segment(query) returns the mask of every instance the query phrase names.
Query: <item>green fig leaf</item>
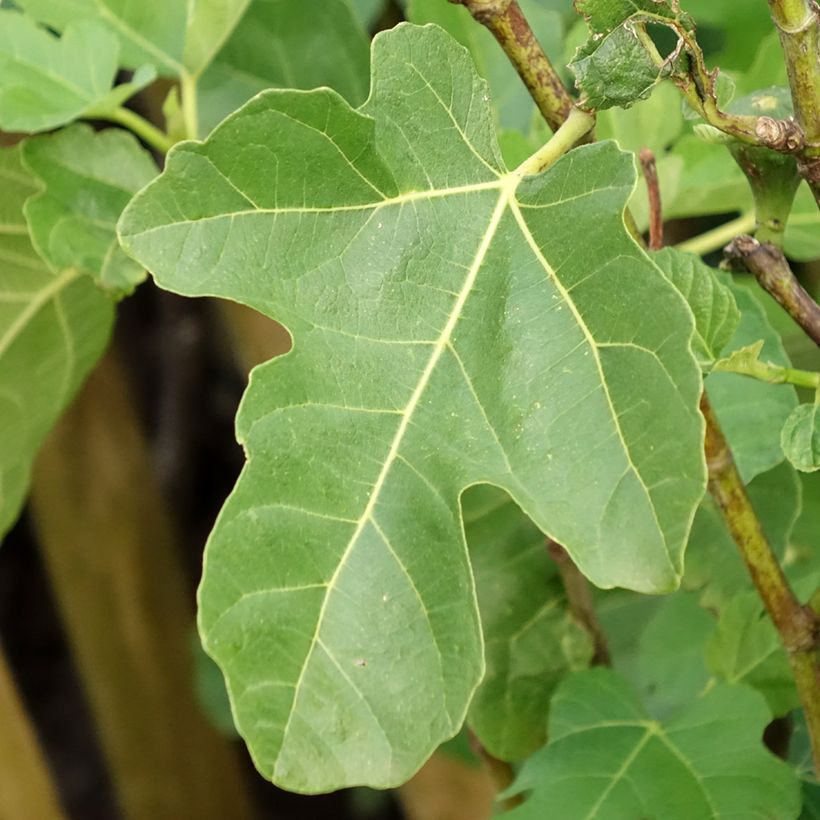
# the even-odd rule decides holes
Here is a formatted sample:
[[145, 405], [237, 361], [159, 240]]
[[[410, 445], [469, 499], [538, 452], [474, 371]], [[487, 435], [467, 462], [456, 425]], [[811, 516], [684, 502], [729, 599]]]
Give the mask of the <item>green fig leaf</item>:
[[260, 771], [288, 788], [311, 793], [357, 783], [389, 787], [406, 780], [441, 741], [457, 732], [485, 668], [475, 593], [462, 530], [459, 495], [469, 485], [485, 482], [504, 488], [542, 531], [564, 545], [582, 571], [597, 584], [663, 592], [677, 586], [689, 523], [705, 487], [699, 369], [690, 351], [692, 316], [679, 294], [624, 230], [622, 211], [635, 183], [634, 160], [610, 142], [578, 148], [538, 175], [506, 170], [499, 159], [488, 92], [466, 52], [439, 28], [402, 25], [374, 39], [371, 96], [358, 112], [332, 91], [265, 91], [221, 124], [204, 143], [182, 143], [170, 152], [164, 173], [131, 201], [118, 227], [123, 245], [167, 289], [191, 295], [217, 295], [243, 302], [283, 322], [295, 337], [290, 354], [255, 370], [236, 423], [249, 460], [210, 537], [200, 595], [200, 627], [206, 648], [226, 673], [235, 716]]
[[541, 820], [545, 817], [559, 817], [563, 820], [620, 820], [624, 818], [658, 817], [667, 820], [699, 820], [706, 818], [768, 817], [774, 820], [796, 820], [800, 811], [800, 786], [794, 771], [765, 748], [761, 735], [771, 716], [761, 695], [748, 687], [718, 685], [660, 724], [649, 715], [630, 686], [614, 672], [601, 668], [574, 674], [561, 685], [553, 698], [549, 724], [550, 743], [526, 762], [511, 792], [531, 791], [523, 805], [508, 813], [510, 820]]

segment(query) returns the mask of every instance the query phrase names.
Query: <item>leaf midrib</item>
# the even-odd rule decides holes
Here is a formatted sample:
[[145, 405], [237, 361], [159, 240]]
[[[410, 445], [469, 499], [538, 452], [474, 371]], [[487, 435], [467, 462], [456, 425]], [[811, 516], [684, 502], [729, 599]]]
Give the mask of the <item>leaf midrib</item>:
[[80, 270], [73, 268], [68, 268], [55, 278], [45, 287], [38, 292], [36, 296], [17, 317], [11, 324], [0, 339], [0, 357], [1, 359], [37, 313], [63, 289], [84, 274]]
[[315, 630], [294, 688], [294, 697], [283, 732], [282, 740], [272, 776], [275, 779], [302, 687], [303, 680], [318, 641], [330, 597], [338, 578], [367, 523], [371, 520], [383, 486], [399, 454], [399, 450], [414, 413], [419, 404], [440, 359], [446, 349], [469, 296], [499, 225], [520, 178], [516, 177], [501, 188], [499, 196], [473, 261], [446, 323], [434, 346], [424, 370], [407, 404], [402, 412], [402, 417], [381, 470], [374, 484], [365, 507], [330, 579], [318, 614]]
[[[507, 174], [495, 181], [432, 191], [413, 192], [367, 205], [318, 209], [324, 211], [378, 209], [390, 204], [480, 190], [499, 189], [499, 196], [471, 266], [441, 334], [436, 341], [427, 364], [408, 403], [401, 413], [402, 417], [381, 470], [373, 486], [366, 505], [327, 585], [317, 619], [315, 630], [294, 688], [294, 696], [283, 732], [282, 740], [272, 774], [272, 779], [276, 779], [306, 672], [317, 645], [330, 598], [339, 577], [366, 524], [371, 521], [381, 490], [396, 459], [401, 458], [399, 450], [407, 429], [443, 352], [450, 347], [452, 334], [461, 315], [505, 211], [509, 209], [531, 251], [555, 284], [572, 313], [593, 355], [613, 423], [617, 431], [627, 463], [627, 471], [634, 475], [646, 494], [647, 500], [671, 567], [671, 555], [650, 492], [632, 457], [610, 394], [595, 340], [569, 294], [540, 250], [525, 221], [515, 197], [518, 185], [524, 177], [520, 169]], [[303, 212], [308, 209], [292, 208], [293, 212]], [[282, 209], [269, 209], [280, 214]], [[160, 230], [164, 225], [150, 230]], [[260, 212], [254, 209], [248, 214]]]

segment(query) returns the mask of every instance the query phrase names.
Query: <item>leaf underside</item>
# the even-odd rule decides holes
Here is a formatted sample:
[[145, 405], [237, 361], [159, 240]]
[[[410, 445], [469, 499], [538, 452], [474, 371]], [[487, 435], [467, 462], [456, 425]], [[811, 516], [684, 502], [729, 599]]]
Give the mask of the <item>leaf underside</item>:
[[704, 489], [699, 370], [689, 348], [693, 320], [679, 295], [623, 230], [622, 211], [635, 183], [634, 159], [609, 142], [577, 149], [536, 178], [507, 172], [499, 161], [487, 91], [465, 52], [438, 28], [402, 25], [374, 39], [371, 98], [357, 112], [330, 90], [264, 92], [227, 120], [203, 143], [182, 143], [170, 153], [165, 173], [132, 201], [120, 223], [121, 241], [165, 288], [190, 295], [217, 295], [243, 302], [284, 323], [295, 337], [291, 354], [254, 370], [236, 425], [249, 460], [210, 537], [200, 593], [200, 627], [206, 647], [226, 674], [237, 723], [261, 772], [293, 791], [316, 792], [353, 784], [388, 786], [404, 782], [440, 742], [458, 731], [484, 666], [473, 580], [464, 543], [459, 497], [464, 488], [483, 481], [503, 487], [542, 530], [561, 542], [595, 584], [658, 592], [676, 586], [691, 518]]

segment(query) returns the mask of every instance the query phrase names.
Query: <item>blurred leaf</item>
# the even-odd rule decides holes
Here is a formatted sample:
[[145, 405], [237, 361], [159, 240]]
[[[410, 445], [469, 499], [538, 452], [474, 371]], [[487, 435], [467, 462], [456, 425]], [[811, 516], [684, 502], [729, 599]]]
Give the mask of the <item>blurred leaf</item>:
[[649, 98], [638, 102], [626, 109], [612, 108], [599, 113], [596, 126], [596, 133], [599, 139], [615, 139], [622, 149], [637, 152], [644, 147], [649, 148], [657, 157], [661, 157], [666, 149], [678, 138], [683, 127], [683, 118], [681, 113], [680, 92], [671, 82], [660, 82]]
[[808, 261], [820, 258], [820, 212], [812, 194], [806, 183], [802, 183], [798, 189], [786, 229], [784, 247], [786, 254], [791, 258], [797, 261]]
[[597, 583], [666, 591], [676, 584], [691, 514], [705, 490], [699, 370], [689, 348], [693, 320], [681, 297], [626, 233], [621, 213], [636, 179], [632, 158], [610, 142], [580, 147], [535, 177], [505, 171], [499, 160], [486, 84], [474, 74], [468, 54], [441, 29], [404, 24], [374, 40], [373, 92], [360, 112], [330, 91], [265, 91], [228, 119], [204, 143], [184, 142], [170, 153], [164, 173], [133, 199], [119, 224], [121, 239], [164, 287], [192, 295], [223, 295], [281, 319], [295, 334], [290, 355], [256, 369], [236, 425], [249, 460], [211, 535], [200, 594], [200, 623], [207, 649], [226, 672], [237, 721], [261, 771], [293, 789], [321, 791], [353, 782], [385, 786], [405, 780], [440, 742], [458, 731], [483, 670], [479, 621], [458, 501], [463, 488], [483, 481], [505, 488], [540, 527], [565, 546], [581, 570]]
[[531, 137], [526, 136], [520, 131], [508, 129], [500, 132], [498, 136], [502, 157], [507, 167], [517, 167], [536, 151], [538, 147], [538, 142]]
[[639, 660], [639, 642], [646, 625], [652, 620], [667, 598], [663, 596], [654, 596], [644, 595], [621, 589], [596, 590], [595, 608], [606, 635], [607, 642], [615, 669], [629, 679], [634, 681]]
[[121, 42], [121, 64], [132, 69], [145, 63], [152, 63], [160, 73], [167, 76], [197, 75], [203, 71], [229, 35], [247, 7], [249, 0], [195, 0], [188, 2], [161, 0], [104, 0], [24, 0], [15, 0], [16, 4], [37, 20], [61, 31], [73, 23], [89, 21], [106, 27]]
[[[779, 34], [773, 26], [764, 8], [756, 10], [759, 17], [766, 22], [768, 34], [759, 41], [755, 55], [750, 67], [745, 71], [733, 73], [736, 85], [736, 91], [739, 96], [747, 95], [760, 89], [775, 86], [788, 86], [788, 78]], [[712, 2], [711, 7], [715, 8], [720, 5]], [[741, 40], [747, 40], [750, 38], [731, 38]], [[746, 45], [755, 44], [747, 42]], [[748, 13], [748, 8], [743, 10]]]
[[[666, 211], [666, 204], [675, 201], [682, 162], [666, 152], [678, 138], [684, 125], [681, 109], [681, 100], [679, 90], [670, 82], [660, 82], [648, 99], [639, 101], [625, 109], [613, 107], [598, 113], [596, 132], [598, 139], [615, 139], [621, 148], [637, 153], [644, 147], [649, 148], [656, 157], [662, 202]], [[638, 184], [629, 204], [630, 210], [639, 228], [645, 231], [648, 225], [648, 201], [645, 180], [641, 173]]]
[[665, 598], [641, 634], [634, 676], [628, 676], [652, 715], [662, 718], [674, 710], [690, 702], [705, 689], [710, 676], [706, 667], [705, 648], [707, 639], [715, 629], [715, 618], [699, 605], [697, 595], [682, 590]]
[[194, 657], [194, 680], [196, 693], [203, 712], [208, 720], [220, 733], [229, 737], [239, 737], [233, 720], [230, 703], [223, 676], [219, 668], [203, 649], [197, 635], [192, 635], [191, 647]]
[[707, 648], [707, 657], [710, 670], [728, 684], [744, 683], [760, 691], [766, 699], [774, 716], [782, 716], [800, 705], [789, 662], [776, 629], [767, 615], [757, 592], [753, 591], [738, 596], [728, 602], [721, 611], [717, 626]]
[[360, 105], [367, 97], [369, 81], [368, 41], [344, 0], [321, 0], [321, 10], [312, 2], [294, 2], [290, 0], [252, 0], [246, 13], [201, 80], [199, 92], [200, 119], [205, 133], [209, 132], [225, 117], [262, 90], [273, 87], [309, 89], [325, 86], [335, 89], [354, 106]]
[[[497, 125], [503, 129], [514, 129], [528, 134], [535, 118], [539, 116], [529, 93], [505, 54], [489, 31], [474, 20], [466, 8], [439, 0], [410, 0], [408, 19], [417, 24], [433, 23], [439, 25], [470, 51], [479, 74], [487, 80]], [[520, 5], [547, 56], [559, 66], [562, 49], [563, 18], [558, 11], [536, 0], [521, 0]]]
[[751, 191], [741, 169], [732, 161], [725, 147], [708, 143], [693, 135], [687, 135], [677, 142], [670, 155], [683, 162], [678, 171], [678, 183], [674, 200], [664, 200], [664, 214], [667, 219], [699, 215], [750, 211], [753, 206]]
[[51, 270], [32, 248], [23, 212], [24, 201], [39, 190], [36, 181], [25, 169], [18, 146], [0, 150], [0, 178], [3, 194], [0, 198], [0, 413], [0, 534], [5, 534], [17, 516], [28, 488], [31, 466], [40, 446], [53, 424], [70, 401], [105, 348], [113, 320], [113, 303], [96, 287], [91, 278], [72, 268]]
[[751, 65], [756, 56], [759, 44], [772, 33], [773, 27], [768, 7], [764, 4], [727, 2], [715, 2], [715, 0], [680, 0], [683, 9], [694, 17], [699, 26], [708, 25], [722, 33], [723, 43], [714, 57], [715, 63], [726, 69], [745, 70]]
[[369, 29], [377, 20], [383, 12], [387, 0], [351, 0], [354, 11], [365, 29]]
[[801, 710], [796, 710], [793, 716], [794, 726], [789, 751], [789, 760], [794, 766], [802, 784], [803, 809], [798, 820], [820, 820], [820, 786], [815, 775], [812, 757], [811, 745], [804, 714]]
[[820, 469], [820, 403], [806, 404], [799, 405], [787, 419], [782, 431], [781, 443], [786, 457], [795, 468], [803, 472], [813, 472]]
[[87, 125], [77, 125], [54, 134], [29, 140], [23, 147], [23, 158], [26, 165], [39, 179], [45, 189], [26, 202], [25, 211], [33, 243], [42, 257], [56, 270], [72, 267], [92, 275], [104, 288], [117, 292], [128, 292], [145, 277], [144, 269], [127, 256], [120, 248], [116, 232], [116, 223], [123, 209], [133, 195], [157, 175], [158, 170], [151, 157], [130, 133], [117, 129], [95, 132]]
[[[791, 540], [793, 546], [800, 554], [810, 553], [813, 560], [820, 562], [820, 552], [817, 548], [818, 533], [820, 533], [820, 472], [809, 474], [800, 474], [798, 478], [802, 488], [802, 493], [804, 501], [801, 512], [794, 527]], [[801, 558], [799, 554], [795, 558]]]
[[60, 39], [24, 15], [14, 10], [0, 9], [0, 130], [32, 132], [48, 130], [82, 117], [100, 116], [118, 107], [123, 101], [153, 80], [153, 71], [144, 68], [135, 75], [134, 80], [112, 90], [117, 71], [119, 48], [117, 38], [97, 23], [86, 22], [68, 27]]
[[594, 651], [592, 640], [586, 630], [569, 617], [566, 608], [566, 595], [555, 564], [548, 556], [544, 537], [506, 494], [490, 486], [471, 488], [463, 498], [465, 529], [474, 573], [485, 644], [486, 674], [473, 699], [467, 719], [485, 748], [495, 757], [504, 760], [517, 760], [525, 757], [545, 742], [546, 718], [550, 698], [557, 683], [568, 673], [588, 666]]
[[653, 258], [663, 272], [679, 291], [690, 306], [695, 319], [695, 332], [692, 342], [693, 351], [703, 368], [715, 361], [733, 336], [740, 320], [740, 313], [731, 291], [724, 281], [718, 279], [717, 272], [703, 263], [699, 257], [670, 248], [666, 248], [653, 254]]
[[[722, 428], [730, 444], [739, 470], [745, 483], [778, 464], [784, 459], [780, 436], [785, 421], [798, 403], [795, 389], [790, 385], [773, 385], [739, 374], [717, 372], [709, 375], [706, 381], [706, 388]], [[752, 293], [746, 288], [732, 284], [731, 288], [741, 313], [740, 323], [725, 352], [727, 356], [736, 351], [762, 340], [761, 358], [774, 364], [789, 367], [790, 363], [779, 336], [769, 323], [763, 308]]]
[[574, 674], [560, 685], [553, 699], [549, 725], [550, 743], [527, 761], [510, 792], [531, 791], [523, 805], [506, 814], [511, 820], [544, 820], [545, 816], [568, 820], [620, 820], [649, 817], [667, 820], [694, 820], [765, 816], [774, 820], [794, 820], [800, 812], [799, 784], [792, 769], [765, 749], [760, 736], [770, 717], [762, 696], [747, 687], [719, 685], [662, 724], [651, 718], [627, 682], [610, 670], [596, 669]]
[[[751, 580], [737, 548], [711, 498], [706, 496], [695, 517], [686, 554], [686, 571], [683, 584], [686, 588], [701, 590], [701, 600], [704, 606], [720, 609], [737, 594], [750, 588]], [[775, 468], [754, 478], [747, 488], [753, 506], [762, 523], [763, 529], [776, 555], [780, 558], [784, 556], [791, 533], [801, 509], [801, 489], [796, 473], [786, 461]]]

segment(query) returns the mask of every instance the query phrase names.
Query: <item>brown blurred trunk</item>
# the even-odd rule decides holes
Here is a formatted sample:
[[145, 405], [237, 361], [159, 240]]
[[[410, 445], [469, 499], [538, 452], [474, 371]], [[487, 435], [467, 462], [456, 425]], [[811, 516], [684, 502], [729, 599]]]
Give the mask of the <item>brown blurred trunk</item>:
[[487, 820], [492, 816], [496, 795], [496, 784], [493, 776], [486, 766], [472, 766], [441, 752], [437, 752], [410, 781], [398, 789], [398, 796], [407, 820]]
[[275, 356], [287, 352], [291, 346], [290, 334], [282, 325], [249, 307], [229, 301], [215, 300], [214, 304], [217, 310], [219, 320], [230, 338], [230, 348], [234, 355], [237, 366], [246, 374], [255, 366]]
[[234, 749], [210, 727], [200, 711], [194, 693], [191, 644], [193, 624], [191, 595], [186, 587], [171, 525], [150, 466], [147, 445], [137, 418], [126, 380], [115, 355], [108, 354], [50, 437], [36, 465], [32, 493], [33, 516], [50, 579], [93, 713], [124, 816], [130, 820], [210, 820], [243, 820], [252, 816]]
[[61, 809], [46, 762], [43, 757], [34, 729], [29, 720], [4, 656], [0, 651], [0, 820], [62, 820], [65, 816]]

